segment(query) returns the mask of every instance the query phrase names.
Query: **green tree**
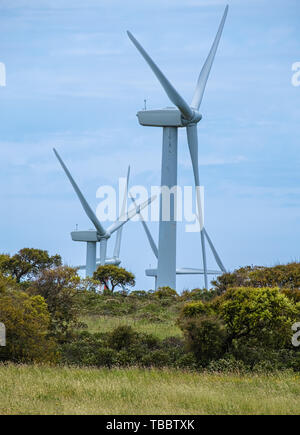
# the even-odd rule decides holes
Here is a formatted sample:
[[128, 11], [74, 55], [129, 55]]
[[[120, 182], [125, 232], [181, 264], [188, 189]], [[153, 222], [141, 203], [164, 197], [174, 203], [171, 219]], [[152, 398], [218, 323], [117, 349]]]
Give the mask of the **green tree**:
[[18, 362], [55, 362], [57, 355], [56, 344], [54, 340], [49, 337], [50, 316], [44, 299], [40, 296], [31, 296], [24, 292], [17, 290], [7, 290], [0, 293], [0, 321], [6, 326], [6, 346], [0, 348], [0, 360], [8, 360]]
[[37, 294], [42, 296], [46, 300], [51, 317], [51, 331], [61, 340], [69, 330], [78, 324], [79, 312], [78, 294], [77, 289], [80, 283], [80, 278], [77, 274], [76, 269], [66, 266], [61, 266], [54, 269], [46, 269], [41, 271], [37, 279], [32, 284], [29, 290], [32, 294]]
[[11, 257], [7, 255], [1, 255], [0, 262], [0, 271], [5, 274], [11, 276], [16, 279], [17, 284], [23, 280], [30, 280], [34, 278], [43, 270], [52, 268], [57, 267], [61, 265], [61, 258], [59, 255], [49, 256], [48, 252], [43, 250], [36, 249], [30, 248], [22, 248], [18, 253]]
[[97, 267], [99, 268], [94, 272], [93, 279], [98, 281], [102, 285], [109, 290], [114, 291], [115, 287], [119, 286], [124, 287], [128, 286], [133, 287], [135, 284], [135, 276], [130, 272], [123, 268], [113, 265], [105, 265]]

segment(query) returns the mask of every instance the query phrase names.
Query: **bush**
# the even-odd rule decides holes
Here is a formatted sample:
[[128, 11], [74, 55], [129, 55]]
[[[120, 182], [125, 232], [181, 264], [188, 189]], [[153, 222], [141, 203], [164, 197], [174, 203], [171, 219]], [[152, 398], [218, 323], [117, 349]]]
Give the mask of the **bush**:
[[16, 362], [52, 362], [56, 361], [57, 355], [56, 343], [48, 337], [50, 322], [50, 316], [44, 299], [40, 296], [30, 296], [26, 293], [15, 290], [0, 292], [0, 321], [4, 323], [6, 328], [6, 347], [0, 347], [0, 360], [8, 360]]
[[137, 341], [138, 337], [138, 332], [134, 331], [132, 327], [127, 325], [123, 325], [125, 326], [120, 326], [116, 328], [109, 334], [108, 339], [108, 346], [116, 350], [128, 349], [131, 346]]
[[291, 326], [297, 319], [298, 311], [295, 305], [277, 288], [261, 288], [241, 287], [230, 289], [223, 295], [219, 313], [226, 325], [231, 339], [256, 340], [259, 345], [280, 349], [278, 348], [290, 347], [291, 335]]
[[[190, 302], [183, 307], [178, 322], [184, 333], [187, 349], [193, 353], [200, 364], [206, 366], [210, 361], [222, 358], [229, 352], [234, 359], [242, 361], [248, 366], [252, 368], [261, 361], [269, 361], [277, 367], [281, 367], [289, 363], [277, 355], [280, 350], [291, 350], [291, 326], [297, 319], [299, 308], [292, 300], [287, 298], [278, 288], [265, 288], [240, 287], [229, 289], [221, 296], [208, 303], [199, 302]], [[297, 359], [294, 359], [293, 367], [297, 367]]]
[[198, 368], [198, 364], [194, 354], [191, 352], [187, 352], [189, 353], [185, 353], [180, 357], [176, 360], [175, 365], [176, 368], [185, 369], [196, 369]]
[[173, 361], [171, 360], [170, 355], [169, 353], [164, 350], [160, 349], [149, 352], [148, 353], [144, 355], [139, 364], [145, 367], [156, 367], [161, 368], [171, 366]]
[[176, 299], [178, 296], [177, 292], [173, 289], [169, 287], [159, 287], [153, 294], [154, 296], [159, 299]]
[[226, 357], [218, 360], [212, 361], [207, 366], [206, 370], [210, 372], [232, 373], [244, 373], [248, 371], [249, 369], [244, 363], [244, 362], [240, 360], [236, 360], [233, 356], [230, 355]]
[[170, 337], [164, 340], [160, 340], [152, 335], [143, 333], [138, 333], [130, 327], [119, 327], [108, 333], [96, 334], [92, 334], [87, 331], [75, 334], [69, 341], [61, 344], [61, 362], [65, 364], [70, 364], [102, 367], [103, 366], [109, 367], [116, 366], [124, 367], [128, 366], [153, 367], [174, 367], [195, 368], [196, 364], [195, 359], [192, 355], [185, 356], [183, 341], [176, 337]]
[[286, 265], [279, 265], [272, 267], [249, 266], [238, 269], [231, 273], [225, 273], [212, 282], [215, 288], [215, 290], [219, 295], [224, 293], [228, 289], [232, 287], [246, 287], [246, 286], [259, 288], [268, 287], [272, 288], [277, 287], [281, 289], [285, 288], [300, 291], [300, 263], [293, 262]]
[[204, 366], [208, 364], [211, 360], [220, 358], [224, 353], [226, 349], [227, 339], [228, 337], [225, 325], [223, 323], [217, 316], [203, 316], [201, 317], [190, 318], [183, 321], [181, 321], [181, 327], [183, 331], [186, 343], [187, 350], [195, 355], [197, 362]]
[[196, 302], [190, 302], [184, 305], [181, 310], [179, 320], [180, 322], [180, 319], [185, 319], [189, 318], [198, 317], [202, 315], [209, 315], [213, 314], [213, 310], [210, 304], [204, 303], [202, 301], [198, 301]]

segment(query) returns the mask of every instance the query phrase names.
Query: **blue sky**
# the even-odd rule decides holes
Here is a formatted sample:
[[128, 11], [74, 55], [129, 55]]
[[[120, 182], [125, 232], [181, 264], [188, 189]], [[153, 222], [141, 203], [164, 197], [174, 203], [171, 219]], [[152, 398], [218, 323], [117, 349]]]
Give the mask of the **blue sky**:
[[[156, 79], [127, 37], [126, 30], [131, 30], [153, 57], [181, 94], [189, 101], [193, 93], [197, 77], [214, 37], [226, 3], [230, 5], [229, 15], [201, 108], [203, 119], [199, 125], [199, 162], [201, 182], [205, 188], [205, 219], [206, 227], [228, 270], [247, 264], [270, 264], [299, 260], [300, 224], [299, 147], [300, 87], [291, 86], [292, 64], [300, 61], [299, 0], [164, 0], [25, 0], [0, 0], [0, 62], [5, 62], [7, 75], [5, 88], [0, 88], [0, 193], [2, 206], [0, 240], [1, 251], [12, 253], [25, 246], [47, 249], [52, 253], [59, 253], [67, 263], [74, 265], [84, 263], [86, 246], [72, 241], [69, 234], [76, 224], [82, 229], [90, 228], [90, 224], [52, 152], [53, 145], [57, 148], [93, 207], [97, 207], [96, 189], [103, 184], [116, 184], [118, 177], [125, 175], [129, 162], [132, 168], [131, 184], [157, 185], [160, 181], [161, 149], [161, 129], [140, 127], [135, 115], [147, 98], [148, 108], [162, 107], [170, 103]], [[137, 288], [153, 288], [153, 280], [144, 276], [144, 269], [156, 264], [140, 224], [131, 222], [124, 229], [121, 255], [124, 265], [137, 275]], [[201, 267], [200, 237], [185, 233], [182, 225], [178, 225], [178, 266]], [[185, 133], [183, 129], [179, 135], [179, 185], [190, 185], [193, 181]], [[178, 289], [202, 286], [202, 277], [178, 277]], [[154, 223], [149, 225], [157, 240], [158, 226]], [[210, 267], [215, 267], [213, 259], [209, 258]]]

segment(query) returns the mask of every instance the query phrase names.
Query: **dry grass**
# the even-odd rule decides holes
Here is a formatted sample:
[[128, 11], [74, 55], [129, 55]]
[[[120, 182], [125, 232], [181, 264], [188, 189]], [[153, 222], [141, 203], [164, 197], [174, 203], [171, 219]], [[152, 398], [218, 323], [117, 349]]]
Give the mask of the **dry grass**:
[[0, 365], [0, 414], [175, 414], [298, 414], [300, 407], [300, 387], [299, 376], [294, 374], [263, 375], [247, 376], [216, 374], [200, 374], [171, 370], [152, 370], [130, 369], [126, 370], [108, 369], [53, 368], [37, 366]]

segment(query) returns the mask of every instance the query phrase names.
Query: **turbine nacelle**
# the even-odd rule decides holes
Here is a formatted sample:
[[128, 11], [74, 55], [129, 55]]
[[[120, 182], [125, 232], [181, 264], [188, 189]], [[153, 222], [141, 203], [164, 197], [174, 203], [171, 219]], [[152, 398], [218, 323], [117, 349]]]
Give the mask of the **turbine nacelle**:
[[202, 118], [202, 116], [197, 110], [193, 110], [193, 117], [189, 120], [185, 119], [179, 109], [175, 107], [167, 107], [163, 109], [143, 110], [138, 112], [137, 115], [140, 124], [144, 126], [165, 127], [185, 127], [189, 124], [195, 124], [199, 122]]
[[73, 241], [86, 242], [98, 242], [102, 240], [100, 239], [106, 239], [110, 238], [111, 234], [112, 233], [107, 232], [103, 235], [99, 235], [99, 234], [96, 230], [76, 231], [78, 230], [71, 232], [71, 237]]
[[99, 241], [99, 237], [97, 231], [93, 230], [88, 230], [86, 231], [75, 231], [71, 232], [71, 237], [73, 241], [84, 242], [97, 242]]

